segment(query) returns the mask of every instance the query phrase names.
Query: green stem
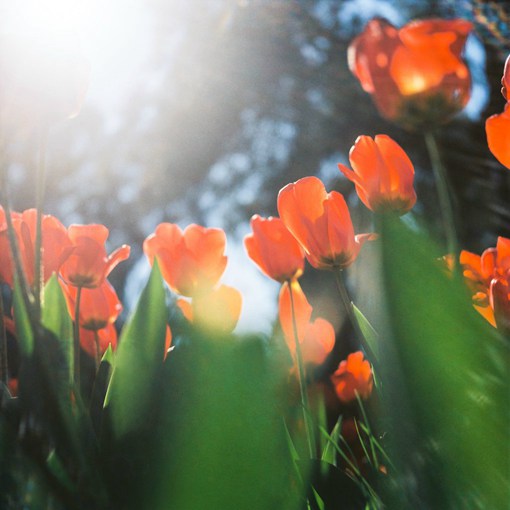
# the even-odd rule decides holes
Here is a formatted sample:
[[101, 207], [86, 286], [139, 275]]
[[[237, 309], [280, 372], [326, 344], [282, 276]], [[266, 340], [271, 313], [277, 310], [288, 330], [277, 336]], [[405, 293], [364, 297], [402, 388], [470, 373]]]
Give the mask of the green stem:
[[100, 345], [99, 339], [98, 330], [94, 330], [95, 353], [95, 364], [96, 372], [98, 371], [100, 364], [101, 360]]
[[43, 286], [42, 247], [42, 228], [43, 208], [45, 191], [46, 167], [47, 126], [41, 125], [38, 135], [38, 149], [37, 172], [36, 203], [37, 216], [36, 225], [35, 251], [34, 284], [35, 311], [37, 317], [40, 318], [41, 310], [41, 303], [42, 299], [41, 294]]
[[287, 282], [289, 289], [293, 329], [296, 354], [296, 359], [298, 367], [298, 374], [303, 412], [305, 428], [309, 450], [310, 458], [311, 459], [315, 458], [316, 454], [315, 447], [315, 440], [313, 432], [313, 427], [310, 421], [310, 411], [305, 382], [306, 378], [305, 370], [300, 345], [297, 324], [295, 312], [294, 299], [291, 282], [289, 279]]
[[429, 131], [424, 134], [426, 144], [435, 178], [441, 212], [444, 231], [446, 238], [447, 250], [448, 254], [454, 255], [454, 265], [457, 265], [458, 251], [458, 244], [451, 190], [445, 168], [442, 162], [436, 139], [433, 133]]
[[74, 378], [76, 391], [79, 395], [80, 389], [80, 325], [79, 316], [81, 297], [82, 287], [78, 285], [75, 303], [74, 320]]

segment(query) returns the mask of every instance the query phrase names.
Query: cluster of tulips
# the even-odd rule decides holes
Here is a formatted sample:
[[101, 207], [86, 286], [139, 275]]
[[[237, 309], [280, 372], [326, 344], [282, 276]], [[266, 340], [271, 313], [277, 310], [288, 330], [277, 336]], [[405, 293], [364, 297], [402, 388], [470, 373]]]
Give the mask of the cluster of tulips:
[[[289, 374], [299, 382], [304, 425], [311, 459], [318, 455], [313, 432], [317, 429], [309, 399], [310, 367], [322, 365], [340, 340], [330, 322], [316, 315], [299, 283], [307, 259], [312, 268], [332, 272], [337, 282], [340, 295], [359, 345], [329, 375], [328, 383], [341, 405], [359, 405], [363, 414], [363, 400], [371, 398], [376, 380], [366, 336], [367, 321], [353, 305], [344, 280], [344, 271], [354, 263], [365, 242], [377, 241], [379, 235], [370, 233], [355, 234], [345, 197], [335, 191], [328, 192], [319, 178], [310, 175], [280, 189], [277, 200], [278, 217], [264, 218], [256, 214], [251, 220], [252, 232], [244, 240], [247, 255], [265, 275], [281, 284], [278, 306], [281, 331], [293, 363]], [[97, 224], [64, 226], [55, 216], [43, 214], [40, 207], [19, 213], [11, 210], [5, 192], [0, 217], [0, 283], [22, 295], [35, 332], [44, 306], [44, 286], [57, 279], [74, 327], [74, 392], [80, 392], [80, 350], [94, 359], [99, 374], [102, 356], [111, 356], [118, 343], [115, 323], [123, 307], [107, 277], [117, 264], [127, 259], [131, 248], [124, 245], [109, 254], [105, 246], [109, 233], [107, 227]], [[365, 91], [371, 94], [382, 116], [410, 130], [423, 131], [433, 145], [432, 129], [448, 121], [466, 105], [470, 95], [470, 73], [461, 55], [473, 25], [465, 20], [417, 20], [398, 30], [383, 19], [373, 19], [349, 47], [349, 65]], [[237, 290], [220, 282], [227, 264], [225, 231], [192, 224], [183, 230], [175, 224], [162, 222], [144, 242], [143, 249], [151, 265], [157, 265], [170, 290], [178, 296], [176, 304], [185, 319], [205, 335], [230, 335], [238, 322], [243, 298]], [[386, 134], [358, 137], [349, 153], [350, 168], [338, 164], [340, 172], [353, 183], [360, 200], [378, 217], [398, 217], [410, 211], [418, 200], [414, 187], [414, 166], [404, 149]], [[444, 174], [436, 173], [440, 206], [448, 242], [448, 259], [453, 272], [462, 270], [476, 309], [502, 333], [510, 332], [510, 240], [500, 237], [495, 248], [489, 248], [480, 257], [467, 251], [457, 252], [450, 193]], [[510, 119], [508, 102], [503, 113], [487, 120], [488, 146], [499, 161], [510, 168]], [[2, 380], [16, 395], [15, 367], [7, 367], [6, 329], [18, 335], [17, 315], [2, 310]], [[65, 87], [76, 87], [64, 117], [76, 114], [76, 98], [83, 96], [83, 80], [65, 80]], [[172, 346], [172, 324], [166, 324], [166, 337], [160, 360], [171, 358], [180, 345]], [[503, 96], [509, 101], [510, 59], [503, 75]], [[6, 93], [12, 94], [25, 72], [14, 73]], [[35, 120], [47, 129], [49, 116], [41, 110]], [[356, 420], [354, 441], [363, 444], [361, 430]], [[9, 115], [17, 103], [3, 96]], [[347, 471], [353, 478], [357, 471], [350, 458]], [[31, 85], [29, 99], [23, 105], [38, 101]], [[82, 76], [83, 62], [79, 59], [79, 69], [72, 76]], [[54, 101], [61, 101], [62, 95], [52, 95]], [[377, 466], [380, 472], [387, 473], [386, 466]], [[47, 93], [43, 98], [45, 107], [49, 105]], [[2, 61], [2, 68], [8, 68], [9, 61]]]

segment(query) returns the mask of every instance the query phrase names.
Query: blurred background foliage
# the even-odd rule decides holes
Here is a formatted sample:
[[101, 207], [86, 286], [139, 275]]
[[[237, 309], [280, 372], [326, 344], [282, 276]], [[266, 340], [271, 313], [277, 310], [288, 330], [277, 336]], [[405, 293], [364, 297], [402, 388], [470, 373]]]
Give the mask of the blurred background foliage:
[[[384, 16], [397, 26], [417, 17], [466, 17], [476, 25], [467, 53], [474, 80], [473, 99], [467, 111], [439, 131], [439, 145], [457, 196], [461, 247], [477, 252], [495, 243], [496, 235], [510, 235], [509, 175], [487, 150], [483, 121], [504, 107], [499, 91], [504, 59], [510, 50], [508, 16], [503, 3], [474, 1], [294, 0], [196, 0], [180, 1], [136, 0], [123, 9], [143, 14], [118, 35], [111, 26], [111, 45], [118, 53], [103, 49], [113, 69], [124, 70], [104, 81], [94, 79], [96, 62], [92, 61], [92, 80], [89, 98], [78, 118], [54, 128], [50, 142], [46, 212], [57, 215], [63, 222], [102, 223], [110, 227], [112, 247], [124, 242], [132, 245], [132, 257], [111, 276], [119, 292], [130, 272], [137, 292], [136, 262], [141, 256], [142, 241], [161, 222], [195, 223], [225, 228], [231, 244], [239, 246], [252, 214], [275, 215], [277, 191], [287, 183], [309, 174], [319, 175], [328, 185], [347, 195], [358, 232], [370, 230], [370, 215], [355, 197], [353, 186], [337, 172], [336, 163], [346, 161], [348, 151], [358, 135], [387, 133], [404, 147], [416, 166], [419, 202], [412, 215], [419, 222], [426, 220], [433, 233], [440, 237], [436, 195], [422, 133], [408, 133], [382, 119], [347, 67], [347, 46], [372, 16]], [[11, 178], [15, 209], [33, 207], [32, 154], [23, 143], [11, 146]], [[317, 284], [318, 272], [308, 272], [303, 282], [309, 294], [324, 286]], [[97, 31], [108, 31], [108, 18], [95, 20]], [[338, 324], [335, 312], [325, 304], [324, 314]], [[137, 41], [137, 54], [133, 49], [132, 39]], [[322, 304], [328, 301], [315, 293]]]

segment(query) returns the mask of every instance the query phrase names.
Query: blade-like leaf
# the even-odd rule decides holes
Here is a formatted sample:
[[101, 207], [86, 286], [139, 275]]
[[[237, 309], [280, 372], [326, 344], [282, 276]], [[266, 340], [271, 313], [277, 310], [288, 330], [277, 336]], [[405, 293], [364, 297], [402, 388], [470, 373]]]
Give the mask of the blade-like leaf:
[[67, 379], [70, 385], [73, 381], [73, 352], [74, 348], [73, 341], [73, 331], [72, 322], [67, 309], [65, 298], [58, 282], [57, 276], [53, 275], [46, 284], [44, 290], [44, 303], [42, 311], [42, 320], [43, 326], [52, 332], [58, 340], [63, 354], [63, 359], [66, 365], [58, 369], [67, 374]]
[[364, 338], [366, 341], [371, 351], [371, 354], [375, 356], [376, 360], [378, 359], [379, 355], [379, 342], [377, 333], [368, 320], [360, 310], [353, 303], [352, 305], [353, 311], [355, 316]]
[[509, 434], [509, 346], [472, 308], [465, 287], [437, 261], [438, 251], [434, 244], [397, 221], [387, 218], [382, 225], [383, 262], [386, 296], [391, 319], [392, 333], [385, 334], [385, 339], [393, 337], [395, 343], [385, 343], [384, 379], [390, 399], [386, 406], [392, 417], [394, 431], [390, 436], [397, 445], [393, 454], [408, 473], [412, 471], [416, 488], [405, 505], [422, 505], [432, 508], [504, 508], [510, 499], [508, 482]]
[[155, 262], [149, 279], [132, 316], [124, 328], [120, 339], [115, 361], [115, 365], [106, 397], [105, 405], [110, 406], [112, 427], [114, 435], [121, 436], [135, 429], [139, 425], [148, 420], [148, 406], [150, 402], [149, 395], [152, 391], [157, 379], [155, 375], [161, 368], [163, 362], [167, 313], [163, 283], [158, 266]]

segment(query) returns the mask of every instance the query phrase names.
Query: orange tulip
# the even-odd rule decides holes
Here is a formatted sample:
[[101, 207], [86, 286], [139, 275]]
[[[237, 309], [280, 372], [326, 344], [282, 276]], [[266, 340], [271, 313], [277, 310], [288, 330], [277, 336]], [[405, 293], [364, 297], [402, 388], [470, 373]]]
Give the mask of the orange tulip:
[[240, 316], [242, 305], [242, 295], [238, 290], [226, 285], [220, 285], [220, 286], [205, 293], [202, 293], [193, 297], [191, 302], [181, 298], [177, 300], [177, 304], [181, 310], [186, 319], [199, 327], [211, 329], [217, 332], [224, 333], [231, 333], [235, 328]]
[[71, 225], [68, 230], [69, 237], [74, 245], [74, 250], [61, 269], [62, 276], [66, 282], [77, 287], [90, 288], [95, 288], [100, 286], [108, 275], [118, 263], [128, 258], [130, 253], [130, 247], [124, 244], [108, 256], [104, 245], [110, 232], [105, 226], [97, 224], [89, 225]]
[[364, 135], [358, 137], [350, 151], [349, 158], [353, 171], [341, 164], [337, 165], [341, 172], [355, 184], [357, 193], [361, 201], [370, 209], [375, 212], [381, 213], [389, 211], [394, 212], [400, 215], [409, 211], [414, 205], [416, 201], [416, 194], [413, 186], [414, 174], [414, 166], [403, 149], [387, 135], [377, 135], [374, 139]]
[[460, 255], [460, 261], [465, 279], [472, 293], [473, 306], [492, 326], [508, 331], [510, 322], [510, 309], [508, 288], [510, 275], [510, 239], [499, 237], [495, 248], [488, 248], [479, 256], [473, 253], [463, 250]]
[[297, 278], [304, 272], [304, 252], [300, 245], [287, 229], [281, 219], [270, 217], [266, 219], [254, 214], [250, 222], [253, 233], [246, 236], [244, 240], [245, 247], [249, 257], [257, 264], [263, 273], [281, 283]]
[[450, 20], [434, 19], [413, 21], [398, 30], [385, 19], [376, 18], [369, 22], [362, 33], [350, 44], [348, 51], [348, 60], [350, 69], [360, 82], [364, 90], [371, 94], [381, 115], [408, 128], [417, 128], [435, 125], [446, 121], [466, 105], [470, 96], [470, 72], [461, 57], [467, 37], [473, 28], [470, 22], [459, 19]]
[[[91, 330], [97, 330], [105, 328], [109, 324], [113, 324], [117, 319], [122, 310], [122, 305], [112, 285], [105, 279], [100, 286], [95, 288], [82, 288], [81, 293], [79, 312], [79, 317], [80, 327]], [[65, 284], [61, 279], [60, 283], [65, 295], [70, 315], [75, 320], [75, 312], [76, 300], [78, 289], [74, 286]]]
[[[95, 330], [80, 328], [80, 346], [87, 354], [96, 359], [106, 351], [110, 344], [113, 350], [115, 350], [117, 346], [117, 333], [114, 324], [108, 324], [107, 326], [101, 329]], [[96, 351], [99, 347], [99, 353]]]
[[[45, 283], [53, 274], [58, 272], [61, 266], [74, 250], [66, 229], [56, 217], [49, 215], [42, 215], [42, 252], [43, 278]], [[29, 209], [21, 213], [12, 213], [13, 224], [17, 239], [23, 269], [29, 285], [34, 284], [36, 224], [37, 213], [35, 209]], [[7, 230], [7, 226], [4, 212], [1, 208], [0, 213], [0, 279], [12, 287], [14, 280], [14, 265], [11, 258], [11, 253]]]
[[278, 197], [278, 208], [279, 214], [285, 225], [302, 246], [309, 261], [315, 268], [324, 269], [343, 269], [347, 267], [355, 260], [363, 243], [368, 239], [373, 238], [371, 234], [354, 235], [354, 230], [346, 203], [342, 195], [334, 191], [327, 193], [323, 183], [316, 177], [305, 177], [294, 183], [289, 184], [280, 190]]
[[373, 386], [373, 376], [370, 363], [364, 359], [364, 354], [360, 351], [348, 355], [347, 360], [342, 361], [335, 373], [331, 376], [331, 380], [334, 386], [337, 396], [342, 402], [347, 403], [356, 399], [356, 392], [360, 398], [366, 399], [370, 396]]
[[[318, 365], [322, 364], [333, 348], [335, 343], [335, 334], [333, 326], [326, 320], [322, 318], [317, 318], [311, 323], [312, 308], [297, 281], [291, 282], [292, 294], [294, 305], [294, 315], [303, 362]], [[296, 347], [294, 331], [294, 323], [291, 304], [289, 283], [285, 282], [281, 288], [279, 300], [279, 318], [286, 343], [292, 356], [295, 357], [296, 353]]]
[[193, 296], [199, 293], [210, 291], [218, 282], [224, 271], [227, 263], [227, 258], [224, 254], [226, 242], [226, 235], [221, 229], [207, 228], [195, 224], [189, 225], [183, 232], [177, 225], [169, 223], [161, 223], [151, 235], [144, 241], [143, 248], [152, 266], [155, 257], [157, 257], [163, 277], [170, 287], [176, 292], [185, 296]]
[[507, 101], [504, 110], [501, 114], [496, 114], [491, 116], [487, 119], [485, 124], [488, 146], [491, 152], [501, 164], [510, 169], [510, 101], [509, 97], [510, 83], [510, 54], [505, 63], [503, 76], [501, 81], [502, 85], [502, 95]]

